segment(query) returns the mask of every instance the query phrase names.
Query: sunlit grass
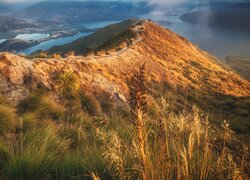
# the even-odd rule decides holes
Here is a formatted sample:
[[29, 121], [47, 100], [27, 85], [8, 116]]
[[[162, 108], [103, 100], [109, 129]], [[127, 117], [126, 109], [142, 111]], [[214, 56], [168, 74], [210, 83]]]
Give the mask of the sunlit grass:
[[[5, 126], [4, 136], [0, 136], [0, 179], [99, 179], [182, 179], [186, 180], [197, 179], [247, 179], [248, 157], [248, 152], [246, 147], [236, 139], [227, 122], [223, 123], [221, 127], [215, 127], [209, 123], [207, 116], [203, 115], [199, 109], [195, 107], [191, 111], [177, 114], [172, 112], [166, 100], [162, 97], [154, 106], [154, 114], [138, 111], [133, 114], [133, 118], [115, 113], [109, 116], [89, 116], [84, 111], [73, 113], [64, 112], [62, 117], [57, 121], [49, 120], [53, 118], [46, 113], [51, 112], [51, 105], [43, 106], [47, 99], [40, 95], [32, 95], [22, 102], [23, 106], [18, 105], [18, 111], [21, 116], [13, 126]], [[2, 107], [12, 107], [13, 113], [16, 109], [9, 105], [6, 101], [2, 100]], [[14, 128], [16, 126], [16, 131], [8, 131]], [[138, 127], [138, 119], [142, 124]], [[44, 120], [42, 114], [44, 112]]]

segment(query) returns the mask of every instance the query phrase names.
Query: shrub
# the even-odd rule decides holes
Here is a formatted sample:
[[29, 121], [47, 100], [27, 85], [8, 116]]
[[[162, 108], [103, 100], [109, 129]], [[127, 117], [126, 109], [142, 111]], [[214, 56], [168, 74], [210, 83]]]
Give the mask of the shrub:
[[99, 102], [96, 98], [96, 97], [90, 94], [81, 93], [80, 96], [80, 98], [83, 110], [91, 115], [100, 115], [102, 112], [101, 106]]
[[79, 89], [80, 85], [80, 83], [77, 76], [74, 73], [70, 72], [66, 72], [64, 73], [60, 73], [56, 75], [55, 80], [55, 88], [58, 93], [61, 97], [67, 98], [71, 98], [75, 96], [77, 93]]

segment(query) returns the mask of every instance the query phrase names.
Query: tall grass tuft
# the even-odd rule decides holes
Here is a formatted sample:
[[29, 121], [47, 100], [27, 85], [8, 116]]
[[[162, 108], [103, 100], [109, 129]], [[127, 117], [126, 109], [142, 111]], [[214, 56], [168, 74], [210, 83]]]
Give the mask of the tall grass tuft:
[[60, 73], [56, 75], [55, 80], [55, 84], [56, 84], [55, 88], [58, 93], [61, 97], [67, 98], [71, 98], [75, 96], [78, 92], [80, 85], [78, 78], [74, 73], [70, 72], [66, 72], [64, 73]]
[[[50, 124], [41, 128], [33, 130], [23, 135], [23, 138], [19, 138], [19, 143], [13, 143], [11, 146], [12, 148], [9, 159], [4, 165], [3, 170], [4, 177], [8, 179], [42, 179], [49, 178], [49, 176], [57, 162], [68, 147], [68, 142], [58, 136], [58, 128], [54, 125]], [[22, 131], [19, 132], [22, 133]]]
[[65, 109], [64, 106], [63, 106], [58, 103], [57, 103], [50, 98], [45, 94], [37, 93], [32, 93], [25, 99], [21, 101], [18, 105], [18, 110], [20, 114], [28, 113], [32, 113], [40, 118], [45, 119], [52, 119], [57, 120], [61, 118], [64, 114], [65, 113]]
[[15, 108], [7, 102], [4, 98], [0, 97], [0, 134], [2, 135], [8, 131], [13, 130], [14, 130], [17, 124], [18, 117], [17, 117]]
[[102, 109], [100, 104], [99, 102], [94, 95], [90, 94], [87, 94], [82, 92], [79, 96], [82, 108], [85, 112], [91, 115], [96, 116], [100, 115], [102, 113]]

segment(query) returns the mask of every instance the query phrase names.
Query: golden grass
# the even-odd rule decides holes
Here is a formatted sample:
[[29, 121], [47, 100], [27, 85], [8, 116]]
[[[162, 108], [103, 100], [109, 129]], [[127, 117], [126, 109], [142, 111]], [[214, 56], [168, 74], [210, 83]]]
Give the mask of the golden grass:
[[[224, 122], [221, 127], [215, 127], [209, 123], [207, 116], [203, 115], [197, 107], [193, 107], [192, 111], [176, 114], [169, 109], [169, 105], [163, 97], [155, 106], [157, 107], [156, 114], [150, 116], [139, 107], [137, 111], [133, 114], [133, 121], [131, 121], [131, 116], [123, 116], [115, 114], [109, 117], [105, 116], [92, 117], [83, 114], [78, 114], [72, 115], [66, 111], [63, 117], [56, 122], [40, 118], [38, 119], [33, 115], [29, 115], [25, 112], [20, 119], [16, 133], [6, 130], [5, 135], [12, 133], [11, 138], [8, 136], [0, 136], [3, 143], [0, 144], [0, 152], [4, 153], [0, 158], [0, 170], [2, 179], [10, 178], [19, 179], [31, 178], [42, 179], [49, 177], [56, 179], [74, 178], [79, 179], [85, 178], [102, 179], [180, 179], [188, 180], [195, 179], [245, 179], [249, 178], [247, 172], [249, 169], [249, 158], [247, 148], [238, 141], [230, 128], [228, 123]], [[35, 120], [31, 122], [33, 116]]]

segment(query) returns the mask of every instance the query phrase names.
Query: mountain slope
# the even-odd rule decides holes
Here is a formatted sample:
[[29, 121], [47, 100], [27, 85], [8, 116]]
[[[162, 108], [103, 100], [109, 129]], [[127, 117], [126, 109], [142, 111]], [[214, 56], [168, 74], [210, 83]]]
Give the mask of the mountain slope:
[[140, 21], [129, 28], [129, 32], [134, 32], [136, 36], [131, 37], [132, 45], [127, 47], [127, 34], [122, 33], [118, 34], [86, 56], [69, 56], [65, 58], [35, 58], [31, 60], [11, 54], [5, 54], [0, 63], [0, 88], [4, 96], [14, 101], [18, 101], [26, 96], [32, 91], [40, 87], [45, 87], [53, 93], [55, 88], [55, 83], [52, 77], [53, 73], [64, 72], [74, 72], [81, 82], [81, 86], [85, 92], [92, 93], [99, 97], [103, 93], [108, 94], [115, 101], [117, 105], [125, 103], [128, 96], [128, 81], [131, 77], [138, 69], [140, 65], [146, 63], [146, 70], [147, 78], [146, 80], [148, 93], [155, 99], [165, 96], [169, 99], [172, 109], [177, 112], [182, 111], [183, 107], [190, 108], [193, 103], [206, 112], [210, 112], [211, 116], [215, 116], [217, 120], [230, 119], [235, 131], [241, 132], [243, 130], [247, 132], [250, 127], [250, 123], [247, 119], [249, 112], [250, 83], [246, 80], [242, 78], [229, 68], [207, 53], [203, 51], [182, 37], [150, 21]]

